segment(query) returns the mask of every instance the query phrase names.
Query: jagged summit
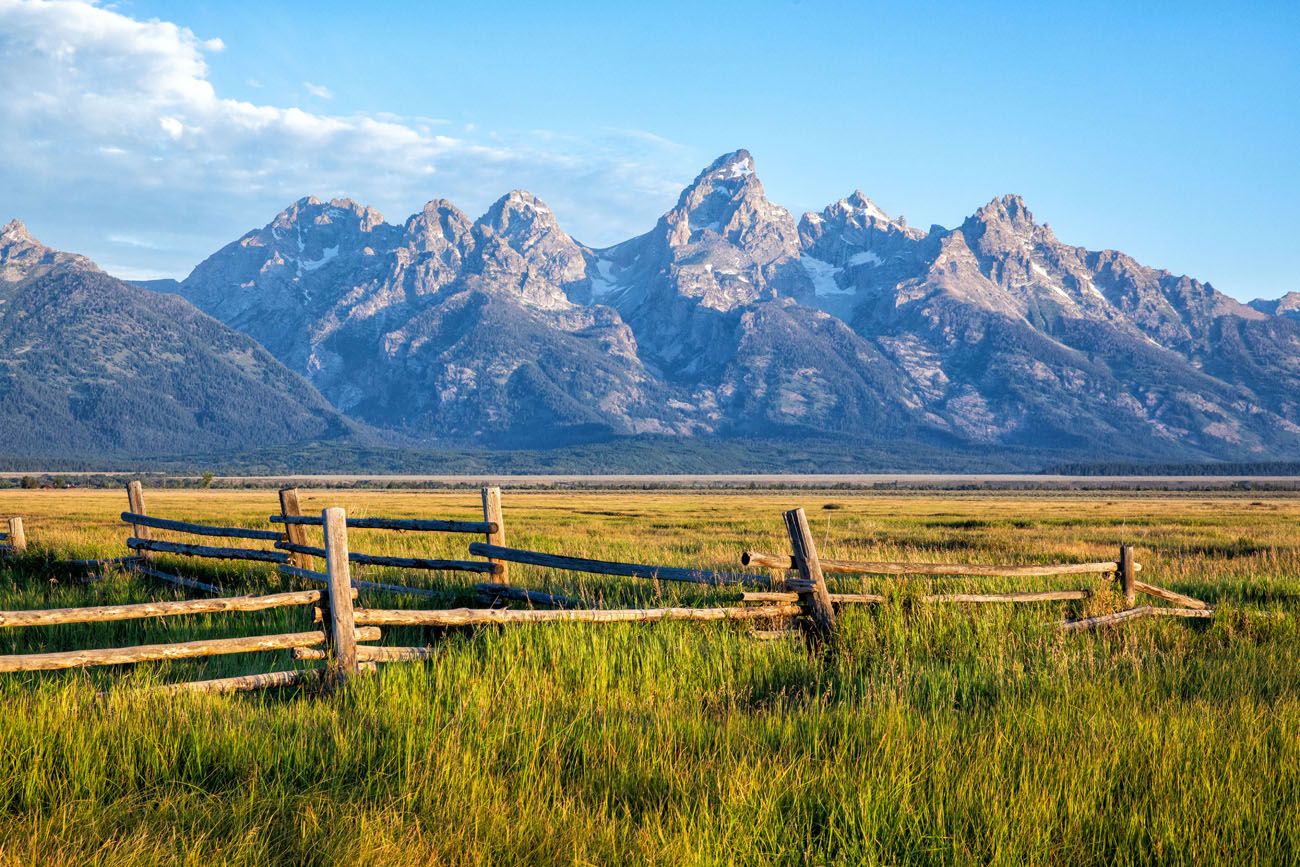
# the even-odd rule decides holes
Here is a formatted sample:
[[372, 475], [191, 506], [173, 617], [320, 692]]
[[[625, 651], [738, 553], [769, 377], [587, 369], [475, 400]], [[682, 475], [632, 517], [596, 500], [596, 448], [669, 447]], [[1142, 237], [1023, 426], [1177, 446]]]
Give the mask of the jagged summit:
[[370, 231], [385, 223], [382, 213], [373, 208], [360, 204], [349, 198], [335, 198], [325, 202], [314, 196], [306, 196], [296, 201], [277, 214], [270, 226], [289, 227], [300, 224], [327, 225], [340, 220], [354, 224], [362, 231]]
[[1018, 231], [1030, 231], [1038, 226], [1033, 215], [1020, 195], [1008, 194], [992, 200], [977, 210], [969, 220], [985, 224], [999, 224], [1008, 226]]
[[532, 193], [524, 190], [513, 190], [493, 203], [478, 222], [501, 234], [520, 235], [535, 231], [558, 230], [558, 223], [551, 209]]
[[551, 209], [530, 192], [515, 189], [496, 201], [473, 226], [474, 253], [468, 264], [469, 270], [477, 276], [476, 285], [507, 289], [531, 306], [557, 311], [570, 305], [569, 293], [584, 292], [589, 285], [586, 270], [586, 260], [582, 248], [560, 228]]
[[24, 241], [33, 242], [34, 240], [23, 222], [17, 218], [13, 218], [0, 229], [0, 240], [7, 241]]
[[837, 208], [848, 214], [855, 214], [860, 213], [868, 218], [888, 222], [892, 222], [889, 216], [860, 190], [856, 190], [851, 195], [838, 201], [832, 208]]

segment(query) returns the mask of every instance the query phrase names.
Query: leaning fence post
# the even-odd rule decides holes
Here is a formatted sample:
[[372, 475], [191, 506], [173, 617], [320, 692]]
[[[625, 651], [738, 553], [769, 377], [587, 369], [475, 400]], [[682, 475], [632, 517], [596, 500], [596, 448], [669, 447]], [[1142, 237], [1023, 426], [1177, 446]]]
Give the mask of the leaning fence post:
[[1136, 601], [1135, 571], [1134, 550], [1131, 545], [1122, 545], [1120, 551], [1118, 574], [1119, 581], [1127, 606], [1132, 607]]
[[[127, 490], [129, 511], [135, 514], [147, 515], [144, 502], [142, 483], [138, 480], [134, 480], [128, 483]], [[150, 527], [132, 524], [132, 535], [137, 538], [147, 540], [152, 538]], [[146, 561], [154, 560], [154, 552], [147, 550], [139, 550], [134, 553]]]
[[26, 549], [26, 540], [22, 517], [8, 517], [8, 543], [11, 549], [14, 554], [20, 554]]
[[[282, 518], [302, 516], [298, 488], [280, 488], [279, 497]], [[284, 525], [286, 538], [292, 544], [300, 546], [306, 546], [306, 530], [303, 525], [290, 523], [286, 520]], [[312, 564], [310, 555], [303, 554], [296, 552], [290, 552], [291, 563], [295, 566], [302, 569], [311, 569]]]
[[794, 560], [799, 576], [797, 583], [788, 581], [786, 587], [798, 593], [800, 605], [803, 609], [802, 623], [806, 635], [815, 643], [823, 641], [831, 635], [835, 626], [835, 615], [820, 563], [812, 533], [803, 508], [786, 511], [784, 518], [793, 549]]
[[[495, 486], [484, 486], [482, 490], [482, 502], [484, 521], [491, 524], [495, 524], [496, 530], [487, 532], [485, 540], [488, 545], [505, 546], [506, 538], [501, 506], [501, 495], [500, 488]], [[492, 583], [503, 584], [508, 584], [507, 566], [505, 562], [489, 558], [489, 562], [493, 564], [495, 568], [491, 578]]]
[[355, 629], [345, 509], [338, 507], [324, 509], [322, 513], [326, 567], [329, 585], [328, 598], [322, 600], [327, 606], [324, 619], [327, 646], [331, 654], [332, 677], [340, 684], [358, 673], [358, 658]]

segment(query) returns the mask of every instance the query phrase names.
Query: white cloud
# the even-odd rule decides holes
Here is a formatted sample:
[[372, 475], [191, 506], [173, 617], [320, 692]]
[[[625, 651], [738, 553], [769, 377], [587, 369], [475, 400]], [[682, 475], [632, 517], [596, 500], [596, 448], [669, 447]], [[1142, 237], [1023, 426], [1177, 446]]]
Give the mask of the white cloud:
[[509, 188], [526, 187], [550, 202], [566, 229], [584, 241], [603, 245], [647, 229], [697, 167], [681, 147], [635, 130], [607, 130], [579, 135], [547, 131], [483, 131], [469, 122], [458, 137], [432, 133], [436, 118], [371, 114], [329, 115], [290, 106], [259, 104], [221, 95], [209, 78], [208, 56], [224, 49], [225, 42], [161, 20], [138, 20], [87, 0], [0, 0], [0, 191], [0, 207], [27, 220], [45, 240], [95, 257], [110, 228], [144, 236], [184, 224], [195, 240], [167, 261], [141, 259], [140, 266], [181, 272], [250, 227], [266, 223], [282, 206], [304, 195], [346, 195], [375, 206], [397, 223], [435, 196], [450, 198], [475, 216]]
[[303, 82], [303, 89], [310, 95], [325, 100], [332, 100], [334, 95], [331, 89], [324, 85], [317, 84], [310, 82]]

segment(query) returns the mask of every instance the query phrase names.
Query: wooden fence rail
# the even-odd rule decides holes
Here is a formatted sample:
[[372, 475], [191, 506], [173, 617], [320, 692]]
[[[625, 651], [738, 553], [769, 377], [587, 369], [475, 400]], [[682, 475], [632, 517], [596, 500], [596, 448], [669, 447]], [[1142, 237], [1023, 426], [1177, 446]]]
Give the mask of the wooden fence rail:
[[[1092, 594], [1086, 590], [1051, 591], [995, 594], [927, 594], [915, 597], [923, 602], [934, 603], [1027, 603], [1081, 600], [1089, 598]], [[830, 592], [828, 597], [833, 605], [856, 604], [880, 604], [886, 602], [886, 596], [878, 594]], [[776, 591], [771, 592], [747, 592], [742, 594], [741, 602], [797, 602], [799, 593]]]
[[204, 536], [240, 538], [275, 542], [284, 538], [284, 534], [278, 531], [247, 528], [208, 525], [176, 520], [165, 519], [129, 512], [122, 512], [121, 519], [125, 522], [134, 525]]
[[[1117, 561], [1070, 564], [1003, 566], [994, 565], [934, 564], [878, 561], [851, 561], [824, 558], [820, 560], [823, 572], [865, 574], [918, 575], [980, 577], [1025, 577], [1079, 574], [1114, 573], [1120, 568]], [[741, 557], [741, 565], [790, 570], [796, 570], [794, 555], [778, 555], [746, 550]], [[1135, 571], [1140, 571], [1142, 565], [1134, 563]]]
[[1169, 616], [1187, 618], [1208, 618], [1213, 616], [1213, 611], [1195, 608], [1164, 608], [1152, 606], [1139, 606], [1114, 613], [1061, 623], [1058, 627], [1065, 632], [1097, 629], [1104, 626], [1149, 616]]
[[201, 558], [231, 560], [242, 560], [288, 564], [289, 556], [283, 552], [256, 549], [210, 546], [131, 537], [126, 540], [127, 547], [137, 551], [173, 554]]
[[[498, 532], [497, 522], [484, 522], [426, 519], [404, 519], [371, 517], [369, 518], [347, 518], [348, 529], [370, 529], [427, 532], [440, 532], [474, 534], [489, 534]], [[323, 523], [321, 518], [314, 516], [270, 515], [269, 520], [274, 523], [305, 526], [322, 527]], [[274, 538], [281, 538], [278, 533]]]
[[250, 595], [207, 599], [149, 602], [87, 607], [33, 610], [0, 611], [0, 627], [18, 627], [81, 623], [108, 622], [210, 613], [239, 612], [252, 612], [284, 607], [317, 604], [327, 592], [315, 589], [257, 596]]
[[585, 573], [702, 584], [768, 583], [760, 577], [746, 573], [727, 573], [698, 569], [617, 562], [558, 555], [475, 542], [469, 546], [470, 553], [499, 560]]
[[[315, 646], [326, 642], [325, 633], [320, 631], [215, 639], [125, 647], [0, 656], [0, 673], [49, 670], [188, 658]], [[381, 634], [379, 629], [358, 630], [354, 640], [378, 640]]]
[[531, 605], [541, 605], [564, 609], [591, 608], [590, 604], [584, 600], [522, 588], [514, 587], [492, 583], [479, 583], [474, 587], [477, 593], [491, 602], [506, 600], [525, 602]]
[[697, 621], [748, 620], [790, 617], [801, 614], [800, 606], [787, 604], [751, 607], [608, 609], [553, 610], [483, 609], [464, 608], [436, 610], [414, 609], [359, 609], [355, 611], [356, 623], [377, 626], [470, 626], [527, 623], [552, 623], [556, 622], [601, 623], [650, 622], [666, 620]]
[[[498, 568], [489, 562], [481, 561], [405, 557], [366, 554], [358, 552], [349, 552], [349, 562], [359, 565], [371, 565], [430, 571], [457, 571], [492, 574]], [[323, 558], [325, 554], [325, 548], [302, 545], [281, 541], [276, 543], [276, 547], [283, 551]]]

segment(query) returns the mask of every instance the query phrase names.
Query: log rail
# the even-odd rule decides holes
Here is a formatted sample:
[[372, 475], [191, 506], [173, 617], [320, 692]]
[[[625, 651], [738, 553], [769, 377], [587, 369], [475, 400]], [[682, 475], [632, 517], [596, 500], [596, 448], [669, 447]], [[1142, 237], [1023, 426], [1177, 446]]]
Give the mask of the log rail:
[[469, 546], [470, 553], [494, 559], [584, 573], [713, 585], [763, 582], [760, 577], [746, 573], [729, 573], [698, 569], [617, 562], [560, 555], [475, 542]]

